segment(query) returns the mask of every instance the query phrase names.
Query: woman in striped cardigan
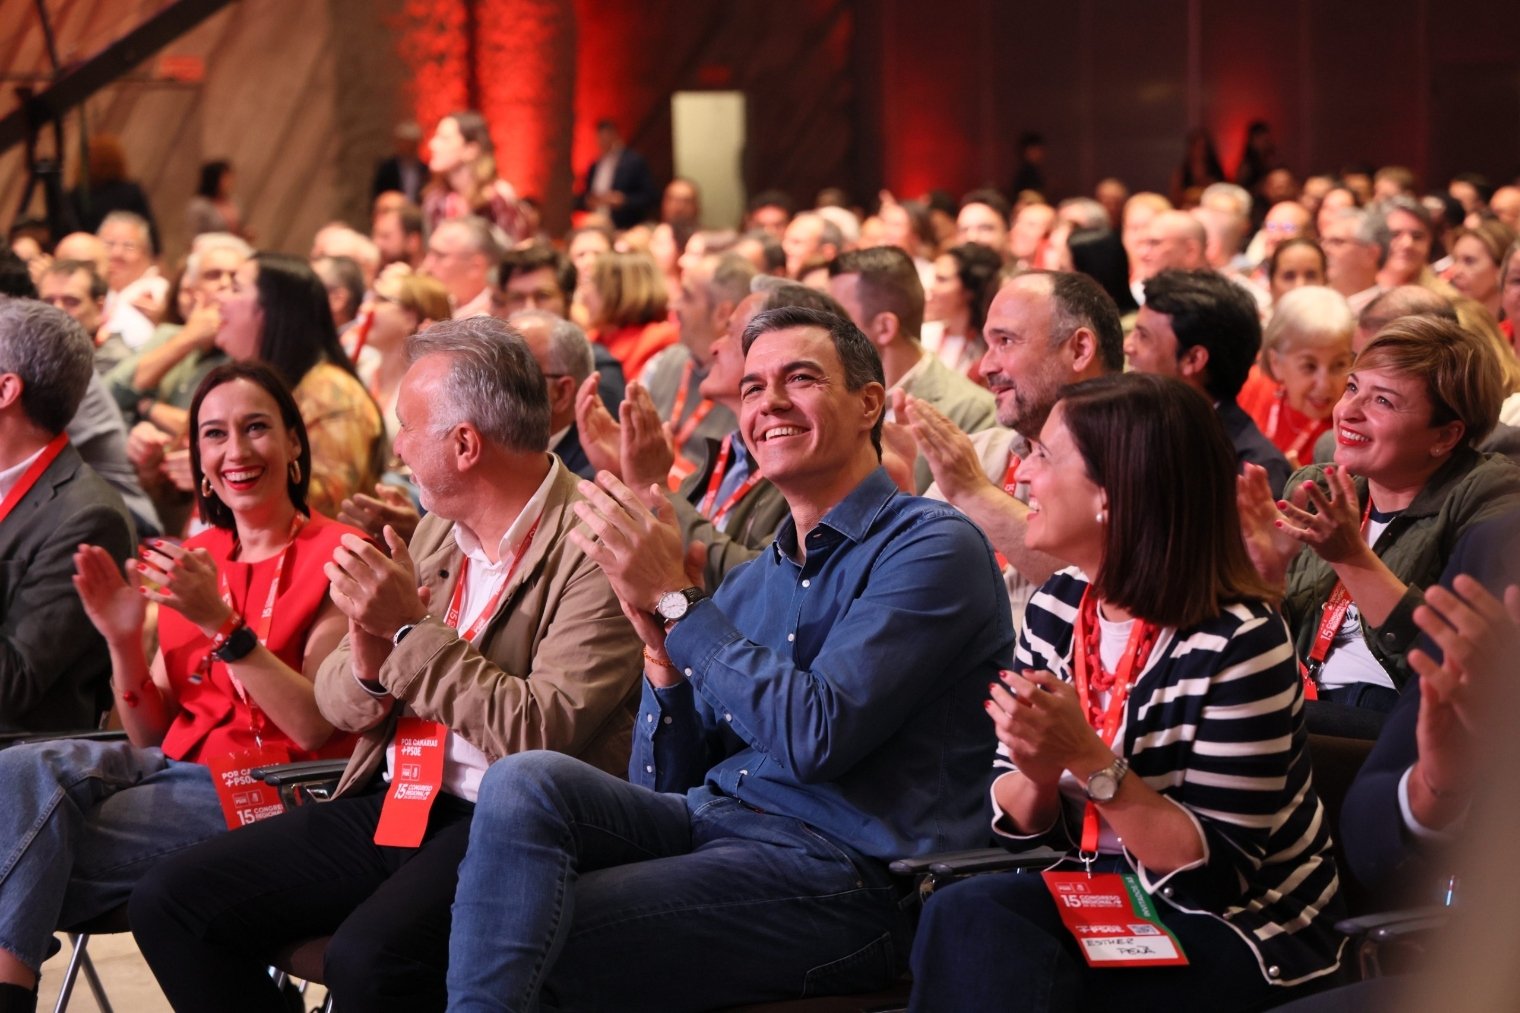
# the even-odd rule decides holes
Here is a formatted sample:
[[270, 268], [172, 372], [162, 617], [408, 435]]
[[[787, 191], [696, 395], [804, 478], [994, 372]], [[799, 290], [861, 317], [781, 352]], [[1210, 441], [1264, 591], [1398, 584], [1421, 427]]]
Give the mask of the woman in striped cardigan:
[[992, 687], [987, 705], [1001, 743], [992, 793], [995, 832], [1015, 850], [1050, 843], [1085, 861], [1090, 872], [1132, 873], [1190, 962], [1178, 967], [1088, 966], [1040, 875], [979, 876], [936, 892], [926, 907], [913, 952], [914, 1010], [1263, 1009], [1333, 983], [1339, 963], [1338, 886], [1323, 809], [1310, 783], [1300, 681], [1290, 636], [1245, 552], [1236, 521], [1234, 453], [1208, 401], [1175, 379], [1129, 374], [1080, 383], [1063, 391], [1020, 478], [1030, 481], [1032, 509], [1026, 543], [1073, 564], [1052, 577], [1028, 605], [1015, 668]]

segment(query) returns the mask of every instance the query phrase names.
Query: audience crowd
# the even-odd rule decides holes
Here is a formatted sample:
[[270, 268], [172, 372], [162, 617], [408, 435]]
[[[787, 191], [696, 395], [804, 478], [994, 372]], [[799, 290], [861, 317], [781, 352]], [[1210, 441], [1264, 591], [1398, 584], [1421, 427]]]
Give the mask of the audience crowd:
[[[535, 201], [499, 175], [485, 118], [462, 110], [441, 119], [420, 159], [414, 124], [376, 174], [372, 221], [324, 225], [304, 258], [256, 247], [229, 162], [207, 163], [186, 212], [188, 256], [172, 265], [114, 138], [102, 141], [66, 236], [21, 219], [0, 262], [0, 776], [12, 801], [0, 823], [0, 1012], [31, 1010], [55, 934], [121, 912], [175, 1009], [286, 1010], [288, 994], [268, 968], [296, 945], [323, 939], [322, 975], [339, 1010], [699, 1010], [895, 988], [912, 1011], [1381, 1008], [1400, 985], [1361, 977], [1342, 919], [1437, 896], [1455, 911], [1464, 827], [1504, 806], [1493, 765], [1513, 738], [1520, 625], [1520, 186], [1466, 173], [1427, 191], [1400, 165], [1297, 177], [1256, 122], [1231, 183], [1206, 131], [1194, 131], [1165, 195], [1104, 178], [1089, 197], [1047, 194], [1045, 140], [1024, 134], [1013, 192], [879, 194], [862, 208], [831, 188], [804, 207], [782, 190], [758, 192], [741, 222], [712, 222], [695, 180], [657, 181], [607, 119], [566, 236], [545, 234]], [[346, 761], [329, 801], [285, 809], [251, 769], [318, 758]], [[889, 864], [989, 845], [1024, 866], [927, 890]], [[1326, 776], [1328, 741], [1370, 757], [1355, 778]]]

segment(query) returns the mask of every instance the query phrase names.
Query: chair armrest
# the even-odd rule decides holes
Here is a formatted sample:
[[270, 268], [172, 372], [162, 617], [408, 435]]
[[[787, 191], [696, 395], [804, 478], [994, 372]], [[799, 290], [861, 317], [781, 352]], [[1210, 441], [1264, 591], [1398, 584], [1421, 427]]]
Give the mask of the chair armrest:
[[1423, 951], [1420, 938], [1443, 928], [1449, 920], [1452, 909], [1444, 906], [1429, 906], [1370, 914], [1341, 920], [1336, 923], [1336, 929], [1351, 939], [1356, 952], [1361, 979], [1379, 978], [1385, 974], [1384, 947], [1395, 960], [1400, 956], [1417, 958]]
[[250, 776], [276, 788], [287, 811], [306, 801], [326, 801], [330, 799], [347, 764], [347, 760], [311, 760], [249, 769]]
[[39, 732], [0, 732], [0, 748], [11, 745], [65, 739], [78, 739], [96, 741], [115, 741], [128, 739], [124, 729], [82, 729], [77, 731]]
[[916, 880], [918, 894], [923, 901], [937, 888], [969, 876], [1012, 870], [1053, 866], [1067, 856], [1065, 852], [1047, 847], [1041, 847], [1023, 852], [1012, 852], [1002, 848], [988, 848], [939, 853], [893, 861], [888, 868], [895, 875]]
[[1336, 923], [1336, 930], [1350, 937], [1366, 936], [1377, 942], [1386, 942], [1402, 936], [1441, 927], [1449, 918], [1452, 908], [1437, 905], [1415, 908], [1401, 909], [1342, 919]]
[[1052, 865], [1061, 860], [1066, 853], [1043, 847], [1026, 852], [1012, 852], [1002, 848], [985, 848], [939, 853], [893, 861], [888, 868], [894, 875], [913, 876], [928, 874], [939, 876], [971, 875], [986, 872], [1002, 871], [1006, 869]]
[[250, 776], [274, 787], [278, 787], [339, 779], [347, 764], [347, 760], [311, 760], [253, 768], [249, 771]]

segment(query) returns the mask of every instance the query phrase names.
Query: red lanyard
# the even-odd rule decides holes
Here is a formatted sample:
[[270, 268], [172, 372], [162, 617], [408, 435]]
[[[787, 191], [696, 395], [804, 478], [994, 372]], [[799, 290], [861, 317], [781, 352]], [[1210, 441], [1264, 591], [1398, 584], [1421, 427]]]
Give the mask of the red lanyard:
[[1011, 496], [1015, 495], [1015, 491], [1018, 485], [1017, 474], [1022, 462], [1020, 457], [1010, 448], [1002, 482], [1004, 492]]
[[[1158, 625], [1139, 619], [1135, 619], [1117, 671], [1110, 674], [1102, 665], [1100, 650], [1101, 631], [1097, 600], [1089, 585], [1080, 605], [1077, 626], [1074, 631], [1075, 685], [1084, 715], [1106, 746], [1113, 747], [1134, 679], [1143, 671], [1160, 633]], [[1098, 813], [1095, 805], [1089, 801], [1084, 812], [1081, 848], [1084, 853], [1095, 854], [1098, 846]], [[1110, 697], [1106, 709], [1099, 711], [1098, 692], [1109, 691]]]
[[[1015, 496], [1018, 484], [1017, 474], [1022, 462], [1020, 457], [1010, 448], [1002, 480], [1002, 487], [1004, 492], [1011, 497]], [[1000, 571], [1008, 567], [1008, 560], [1004, 554], [995, 550], [995, 558]]]
[[688, 359], [684, 367], [670, 415], [671, 423], [680, 425], [675, 434], [675, 443], [678, 450], [682, 448], [713, 407], [713, 402], [705, 397], [701, 400], [685, 423], [679, 423], [686, 405], [696, 360]]
[[[1322, 615], [1310, 653], [1309, 675], [1315, 680], [1327, 657], [1352, 601], [1351, 596], [1341, 581], [1337, 580], [1323, 609]], [[1366, 538], [1372, 507], [1370, 492], [1361, 527], [1362, 537]]]
[[[282, 576], [289, 550], [307, 519], [299, 510], [293, 517], [288, 541], [276, 557], [268, 592], [261, 612], [250, 625], [259, 643], [266, 645], [272, 626], [272, 618]], [[240, 679], [227, 667], [227, 675], [240, 699], [249, 709], [251, 730], [258, 746], [262, 748], [261, 732], [265, 724], [263, 713], [251, 699]], [[225, 570], [219, 570], [218, 576], [219, 588], [223, 601], [235, 611], [235, 603], [227, 581]], [[226, 641], [226, 633], [220, 632], [213, 639], [213, 650]], [[208, 664], [213, 661], [209, 652], [206, 660]]]
[[[1318, 428], [1313, 421], [1305, 419], [1308, 424], [1301, 430], [1298, 436], [1289, 447], [1283, 449], [1284, 454], [1295, 467], [1299, 464], [1303, 450]], [[1286, 397], [1286, 389], [1280, 387], [1274, 398], [1269, 414], [1267, 430], [1265, 434], [1268, 440], [1277, 445], [1277, 434], [1281, 421], [1283, 407]]]
[[362, 311], [352, 329], [355, 333], [355, 338], [349, 360], [357, 367], [360, 355], [367, 343], [374, 317], [374, 309], [372, 307]]
[[[517, 548], [507, 572], [495, 589], [487, 602], [467, 629], [461, 633], [463, 639], [472, 642], [478, 637], [493, 616], [516, 570], [527, 553], [541, 519], [540, 515]], [[464, 593], [468, 578], [469, 557], [465, 556], [461, 562], [457, 581], [445, 619], [447, 625], [458, 630]]]
[[31, 489], [46, 470], [59, 455], [68, 442], [67, 433], [60, 433], [43, 448], [39, 455], [22, 474], [15, 485], [0, 503], [0, 522], [4, 521]]
[[717, 459], [704, 496], [698, 508], [700, 513], [720, 529], [724, 519], [732, 508], [763, 479], [757, 469], [752, 471], [717, 509], [713, 510], [719, 490], [724, 479], [732, 452], [733, 441], [739, 438], [736, 434], [722, 441]]

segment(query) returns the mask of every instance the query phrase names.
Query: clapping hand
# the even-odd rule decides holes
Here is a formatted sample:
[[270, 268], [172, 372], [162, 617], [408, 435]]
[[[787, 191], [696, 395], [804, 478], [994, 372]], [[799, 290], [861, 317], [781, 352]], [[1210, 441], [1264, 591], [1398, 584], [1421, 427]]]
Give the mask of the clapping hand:
[[143, 544], [139, 552], [140, 558], [134, 565], [138, 579], [138, 593], [149, 600], [174, 609], [208, 636], [216, 634], [233, 612], [219, 594], [215, 561], [205, 549], [187, 549], [163, 539], [155, 539]]

